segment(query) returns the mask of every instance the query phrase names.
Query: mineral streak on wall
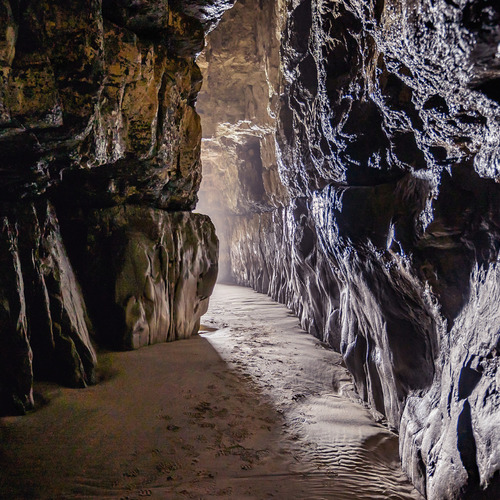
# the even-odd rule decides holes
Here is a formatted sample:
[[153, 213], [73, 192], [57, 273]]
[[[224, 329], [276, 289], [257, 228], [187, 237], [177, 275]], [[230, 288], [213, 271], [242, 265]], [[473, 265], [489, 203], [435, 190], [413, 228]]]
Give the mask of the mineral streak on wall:
[[94, 382], [96, 358], [92, 339], [114, 348], [134, 348], [151, 343], [185, 337], [196, 330], [217, 275], [217, 240], [209, 218], [192, 213], [201, 177], [200, 147], [201, 127], [194, 105], [201, 85], [201, 73], [194, 59], [204, 46], [204, 36], [235, 1], [104, 0], [100, 1], [58, 0], [0, 0], [0, 257], [0, 413], [21, 413], [33, 407], [33, 377], [54, 380], [78, 388]]
[[251, 286], [287, 304], [297, 312], [304, 327], [342, 353], [362, 398], [383, 415], [400, 434], [400, 452], [404, 468], [419, 490], [431, 499], [496, 498], [500, 489], [500, 339], [500, 270], [497, 265], [500, 242], [500, 15], [498, 2], [487, 0], [339, 0], [240, 0], [211, 35], [200, 63], [206, 81], [198, 102], [203, 121], [204, 182], [199, 193], [204, 211], [211, 214], [220, 234], [222, 278]]

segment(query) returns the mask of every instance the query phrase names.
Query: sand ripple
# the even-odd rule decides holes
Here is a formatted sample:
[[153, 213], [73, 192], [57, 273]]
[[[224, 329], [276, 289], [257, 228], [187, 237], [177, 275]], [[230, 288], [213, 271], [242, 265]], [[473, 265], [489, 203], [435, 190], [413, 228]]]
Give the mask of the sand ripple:
[[397, 455], [397, 437], [373, 419], [370, 412], [346, 396], [352, 393], [352, 381], [342, 365], [340, 357], [300, 330], [296, 319], [283, 307], [248, 289], [218, 286], [206, 322], [206, 333], [188, 340], [152, 346], [133, 352], [99, 353], [101, 383], [84, 390], [71, 390], [48, 384], [37, 384], [39, 409], [25, 417], [0, 418], [0, 499], [190, 499], [278, 500], [409, 499], [420, 498], [402, 475]]
[[269, 398], [271, 402], [285, 418], [286, 434], [293, 443], [293, 452], [297, 459], [296, 471], [302, 473], [302, 481], [307, 482], [307, 499], [417, 499], [421, 497], [408, 481], [400, 467], [397, 436], [382, 425], [376, 423], [369, 411], [357, 402], [350, 375], [342, 365], [341, 357], [301, 330], [295, 317], [283, 306], [275, 303], [267, 297], [246, 288], [218, 285], [209, 310], [203, 321], [213, 329], [204, 335], [227, 362], [252, 380]]

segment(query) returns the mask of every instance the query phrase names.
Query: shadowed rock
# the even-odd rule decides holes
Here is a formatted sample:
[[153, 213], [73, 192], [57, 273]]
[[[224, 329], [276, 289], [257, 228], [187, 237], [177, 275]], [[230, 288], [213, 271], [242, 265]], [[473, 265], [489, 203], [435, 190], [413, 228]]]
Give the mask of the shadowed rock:
[[[32, 378], [52, 379], [71, 386], [82, 387], [94, 381], [95, 355], [90, 339], [92, 333], [83, 296], [89, 300], [91, 316], [97, 327], [96, 340], [122, 348], [185, 337], [195, 330], [210, 294], [216, 271], [216, 239], [211, 225], [203, 217], [154, 211], [140, 223], [137, 219], [140, 208], [123, 209], [127, 203], [164, 210], [192, 210], [201, 178], [200, 146], [201, 126], [194, 105], [202, 77], [194, 59], [203, 47], [205, 30], [212, 28], [232, 2], [190, 2], [185, 4], [161, 1], [106, 0], [102, 2], [0, 0], [0, 215], [2, 222], [0, 257], [5, 273], [0, 279], [2, 349], [0, 375], [0, 412], [22, 412], [33, 407]], [[102, 264], [95, 256], [111, 259], [105, 247], [94, 246], [91, 237], [106, 238], [99, 231], [103, 220], [93, 213], [116, 206], [122, 241], [114, 250], [122, 253], [123, 261], [112, 260], [116, 267], [102, 270], [89, 281], [99, 290], [117, 287], [118, 292], [106, 298], [113, 329], [103, 334], [103, 310], [94, 306], [89, 289], [82, 295], [72, 267], [80, 269], [83, 284], [87, 276], [80, 263]], [[75, 233], [84, 226], [89, 235], [76, 260], [66, 255], [66, 246], [76, 247], [71, 238], [83, 239]], [[155, 245], [164, 243], [169, 249], [168, 260], [161, 260]], [[62, 218], [70, 238], [61, 236], [57, 214]], [[106, 271], [111, 282], [100, 282]], [[80, 213], [87, 213], [88, 221], [78, 219]], [[75, 221], [75, 228], [67, 228], [69, 220]], [[112, 312], [123, 308], [123, 317]]]
[[187, 338], [198, 331], [201, 316], [207, 311], [208, 300], [216, 280], [218, 244], [212, 224], [207, 216], [185, 212], [169, 212], [139, 207], [127, 206], [88, 212], [81, 221], [66, 221], [65, 226], [72, 257], [84, 288], [86, 300], [97, 328], [96, 337], [100, 343], [116, 349], [131, 349], [155, 343]]
[[3, 273], [1, 289], [4, 296], [2, 308], [2, 335], [5, 340], [2, 344], [2, 368], [0, 382], [2, 397], [0, 408], [2, 412], [23, 412], [33, 407], [32, 387], [33, 377], [53, 380], [72, 387], [83, 387], [95, 381], [96, 356], [90, 339], [91, 327], [80, 289], [62, 241], [58, 222], [51, 204], [42, 203], [37, 206], [29, 205], [24, 209], [3, 218], [1, 257]]

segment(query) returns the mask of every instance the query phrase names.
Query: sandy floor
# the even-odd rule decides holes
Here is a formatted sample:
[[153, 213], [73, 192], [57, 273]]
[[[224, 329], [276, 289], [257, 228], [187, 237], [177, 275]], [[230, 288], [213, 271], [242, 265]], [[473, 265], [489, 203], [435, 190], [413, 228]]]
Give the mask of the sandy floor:
[[296, 319], [283, 307], [248, 289], [218, 285], [209, 312], [204, 318], [205, 332], [189, 340], [149, 347], [133, 352], [100, 354], [102, 383], [85, 390], [72, 390], [41, 383], [37, 387], [40, 409], [28, 416], [0, 418], [0, 499], [136, 498], [187, 499], [223, 498], [234, 499], [403, 499], [420, 498], [406, 481], [398, 465], [396, 437], [374, 421], [368, 411], [340, 394], [353, 391], [349, 379], [337, 355], [300, 330]]

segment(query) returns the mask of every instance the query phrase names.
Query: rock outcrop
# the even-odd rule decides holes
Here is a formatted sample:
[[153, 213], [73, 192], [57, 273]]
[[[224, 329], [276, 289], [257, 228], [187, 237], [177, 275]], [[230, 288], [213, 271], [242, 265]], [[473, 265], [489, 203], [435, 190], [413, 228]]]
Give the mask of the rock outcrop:
[[[210, 293], [216, 271], [217, 242], [210, 221], [188, 212], [194, 208], [201, 175], [200, 149], [201, 127], [194, 105], [201, 83], [201, 73], [194, 59], [204, 46], [204, 37], [233, 2], [228, 0], [187, 2], [108, 0], [100, 2], [0, 0], [0, 177], [2, 184], [0, 214], [2, 221], [0, 256], [4, 272], [1, 279], [1, 331], [0, 412], [22, 412], [33, 407], [32, 378], [50, 378], [74, 387], [93, 383], [96, 358], [91, 338], [123, 349], [188, 336], [195, 328]], [[109, 318], [93, 303], [94, 291], [101, 288], [110, 294], [100, 296], [103, 307], [110, 307]], [[97, 274], [90, 276], [83, 263], [91, 264]], [[106, 259], [113, 259], [113, 266], [106, 267]], [[103, 326], [115, 328], [105, 332]]]
[[31, 203], [24, 207], [16, 207], [13, 212], [3, 216], [0, 250], [2, 273], [0, 288], [2, 297], [1, 314], [1, 326], [2, 338], [0, 382], [0, 408], [5, 412], [21, 413], [33, 406], [32, 382], [34, 374], [39, 378], [54, 380], [75, 387], [83, 387], [95, 381], [96, 355], [90, 339], [91, 326], [78, 282], [66, 252], [57, 218], [51, 204], [45, 201]]
[[[498, 93], [499, 68], [500, 14], [496, 3], [488, 0], [323, 1], [315, 0], [262, 2], [240, 1], [209, 39], [205, 71], [211, 96], [200, 95], [200, 111], [206, 117], [207, 184], [199, 192], [211, 200], [226, 243], [220, 248], [234, 281], [256, 288], [293, 307], [306, 329], [340, 351], [355, 380], [359, 395], [399, 430], [403, 467], [420, 491], [431, 499], [494, 498], [500, 486], [500, 441], [495, 430], [500, 424], [498, 333], [498, 251], [500, 246], [499, 125], [500, 97]], [[276, 129], [277, 163], [268, 162], [270, 148], [263, 145], [263, 130]], [[247, 59], [253, 71], [233, 78], [227, 68]], [[245, 144], [259, 145], [261, 162], [238, 145], [245, 123]], [[267, 63], [281, 56], [280, 73], [270, 71]], [[226, 96], [229, 107], [213, 101], [217, 94]], [[244, 42], [245, 25], [258, 26]], [[275, 164], [279, 174], [268, 184], [269, 173]], [[256, 108], [254, 95], [267, 97]]]
[[252, 0], [239, 0], [231, 10], [226, 13], [219, 28], [212, 32], [207, 40], [207, 47], [197, 60], [204, 75], [204, 82], [197, 101], [197, 110], [203, 118], [202, 156], [203, 160], [203, 183], [200, 189], [197, 210], [209, 214], [216, 225], [221, 248], [219, 264], [221, 280], [231, 281], [234, 269], [245, 273], [245, 268], [234, 265], [232, 271], [229, 257], [231, 233], [235, 221], [234, 216], [245, 218], [248, 214], [269, 212], [288, 203], [288, 194], [279, 178], [275, 145], [275, 120], [278, 107], [279, 75], [279, 40], [276, 28], [278, 20], [277, 3], [263, 1], [259, 4]]
[[201, 316], [206, 312], [209, 298], [217, 277], [217, 241], [212, 223], [207, 216], [185, 212], [171, 212], [136, 206], [122, 206], [98, 210], [86, 214], [83, 225], [77, 220], [67, 222], [68, 248], [75, 266], [79, 273], [87, 304], [96, 328], [96, 338], [100, 344], [115, 349], [130, 349], [156, 343], [187, 338], [198, 331]]

